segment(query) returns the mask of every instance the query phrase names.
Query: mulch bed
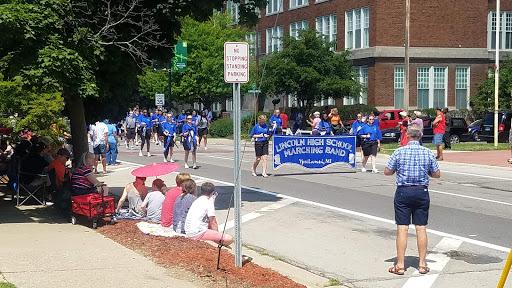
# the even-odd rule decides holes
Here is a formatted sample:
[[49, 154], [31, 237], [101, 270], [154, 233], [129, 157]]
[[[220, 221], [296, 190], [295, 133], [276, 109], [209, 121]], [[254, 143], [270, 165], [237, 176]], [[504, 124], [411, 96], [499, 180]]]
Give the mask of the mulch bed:
[[287, 288], [305, 288], [305, 285], [301, 285], [282, 275], [270, 269], [261, 267], [251, 262], [244, 263], [243, 267], [234, 267], [234, 255], [222, 248], [220, 267], [223, 270], [217, 270], [217, 263], [218, 249], [211, 245], [202, 241], [178, 237], [147, 236], [138, 229], [136, 225], [136, 221], [122, 220], [113, 225], [105, 225], [98, 228], [98, 232], [120, 244], [130, 249], [141, 252], [145, 255], [150, 257], [158, 264], [185, 269], [201, 277], [208, 277], [213, 281], [231, 287], [264, 287]]

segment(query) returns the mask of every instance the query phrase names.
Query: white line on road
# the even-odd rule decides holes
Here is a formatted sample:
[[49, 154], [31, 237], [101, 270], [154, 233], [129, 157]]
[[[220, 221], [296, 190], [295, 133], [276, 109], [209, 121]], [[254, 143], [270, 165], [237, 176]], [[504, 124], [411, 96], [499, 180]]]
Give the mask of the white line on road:
[[[294, 197], [261, 189], [252, 187], [242, 186], [242, 188], [256, 192], [282, 198], [294, 200], [297, 202], [303, 203], [339, 212], [346, 214], [368, 219], [393, 225], [395, 225], [395, 221], [388, 219], [359, 212], [328, 205]], [[430, 229], [426, 229], [429, 233], [443, 237], [447, 237], [460, 240], [464, 242], [487, 248], [503, 252], [510, 253], [511, 249], [509, 248], [489, 243], [452, 234], [440, 231]], [[204, 179], [208, 181], [216, 182], [224, 185], [233, 186], [233, 183], [209, 178], [208, 177], [196, 176], [198, 178]], [[118, 161], [120, 162], [137, 166], [145, 166], [140, 164], [123, 161]]]
[[[281, 199], [281, 200], [275, 203], [271, 204], [256, 211], [247, 214], [242, 216], [242, 223], [244, 223], [250, 220], [252, 220], [264, 215], [263, 212], [271, 212], [276, 210], [287, 206], [296, 202], [296, 201], [289, 199]], [[234, 220], [231, 220], [226, 223], [226, 230], [234, 227]], [[217, 226], [220, 227], [224, 227], [224, 223]]]
[[[426, 258], [427, 264], [431, 270], [431, 274], [420, 277], [414, 277], [419, 275], [420, 275], [418, 269], [413, 273], [413, 277], [409, 278], [407, 282], [404, 284], [403, 288], [430, 288], [434, 283], [438, 277], [440, 272], [441, 272], [449, 261], [450, 257], [444, 254], [444, 253], [455, 250], [459, 248], [463, 241], [456, 239], [445, 237], [437, 244], [433, 250], [434, 253], [428, 254]], [[435, 271], [439, 273], [433, 274], [432, 272]]]
[[[508, 178], [502, 177], [493, 176], [478, 174], [468, 173], [464, 172], [450, 171], [442, 169], [441, 168], [441, 172], [444, 173], [458, 174], [460, 175], [476, 177], [493, 179], [497, 180], [512, 181], [512, 178]], [[385, 166], [388, 164], [386, 163], [376, 163], [379, 165]]]
[[433, 190], [429, 189], [429, 192], [448, 195], [453, 196], [465, 198], [482, 201], [498, 204], [506, 205], [508, 206], [512, 206], [512, 203], [505, 202], [501, 201], [493, 200], [477, 197], [470, 196], [453, 193], [446, 192], [435, 190]]

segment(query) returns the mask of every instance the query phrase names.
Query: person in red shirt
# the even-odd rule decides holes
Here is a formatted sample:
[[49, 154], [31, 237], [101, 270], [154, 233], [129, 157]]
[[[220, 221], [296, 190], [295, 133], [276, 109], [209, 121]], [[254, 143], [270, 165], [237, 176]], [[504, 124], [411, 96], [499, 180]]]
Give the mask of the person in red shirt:
[[71, 155], [69, 151], [64, 148], [62, 148], [57, 151], [55, 159], [54, 159], [48, 167], [48, 171], [55, 170], [56, 178], [56, 185], [60, 187], [61, 186], [63, 185], [63, 180], [65, 176], [66, 172], [66, 163], [69, 159]]
[[284, 109], [282, 109], [283, 113], [280, 114], [280, 116], [282, 120], [282, 128], [283, 132], [285, 132], [284, 130], [288, 129], [287, 128], [288, 117], [284, 111]]
[[437, 116], [432, 123], [434, 136], [433, 137], [433, 144], [436, 145], [437, 149], [437, 155], [436, 159], [439, 161], [443, 161], [443, 135], [444, 137], [446, 123], [445, 122], [445, 116], [442, 111], [442, 108], [438, 107], [436, 109]]
[[165, 199], [162, 205], [161, 216], [161, 225], [164, 227], [171, 227], [173, 223], [173, 211], [175, 202], [178, 196], [179, 196], [183, 193], [182, 188], [183, 182], [188, 179], [192, 179], [188, 173], [179, 173], [175, 179], [177, 186], [167, 191], [166, 196], [165, 194]]

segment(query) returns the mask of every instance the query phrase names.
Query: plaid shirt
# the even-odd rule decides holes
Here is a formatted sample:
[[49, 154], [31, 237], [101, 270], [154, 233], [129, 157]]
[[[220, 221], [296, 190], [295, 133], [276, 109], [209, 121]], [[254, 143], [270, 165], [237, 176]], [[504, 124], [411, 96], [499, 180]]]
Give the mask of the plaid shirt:
[[410, 141], [407, 146], [403, 146], [394, 151], [390, 158], [386, 168], [397, 173], [396, 180], [396, 186], [429, 186], [429, 173], [434, 173], [438, 171], [439, 167], [436, 159], [433, 153], [429, 149], [422, 146], [416, 141]]

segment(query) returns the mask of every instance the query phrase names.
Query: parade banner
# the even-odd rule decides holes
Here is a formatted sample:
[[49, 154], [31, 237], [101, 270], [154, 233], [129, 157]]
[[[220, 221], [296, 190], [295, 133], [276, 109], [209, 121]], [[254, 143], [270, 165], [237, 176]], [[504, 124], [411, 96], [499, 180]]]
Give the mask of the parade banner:
[[321, 169], [337, 163], [346, 163], [355, 168], [355, 162], [356, 140], [355, 136], [289, 136], [273, 135], [273, 167], [275, 171], [285, 164], [296, 164], [308, 169]]

